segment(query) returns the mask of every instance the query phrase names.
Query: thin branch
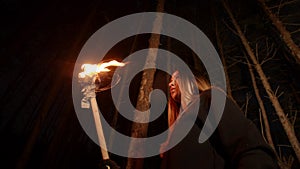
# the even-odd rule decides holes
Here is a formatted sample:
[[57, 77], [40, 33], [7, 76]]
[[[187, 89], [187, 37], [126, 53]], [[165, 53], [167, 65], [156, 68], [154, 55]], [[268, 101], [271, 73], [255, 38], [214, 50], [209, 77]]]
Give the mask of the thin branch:
[[256, 42], [255, 46], [255, 50], [256, 54], [255, 52], [256, 58], [256, 60], [259, 61], [258, 54], [258, 44]]
[[291, 26], [300, 26], [300, 23], [283, 23], [284, 25]]
[[279, 16], [278, 16], [283, 22], [284, 18], [286, 21], [286, 18], [292, 18], [290, 17], [297, 18], [298, 16], [298, 14], [283, 14]]
[[281, 0], [278, 6], [277, 12], [277, 16], [279, 16], [280, 11], [282, 7], [282, 1], [284, 0]]
[[296, 30], [290, 33], [293, 34], [299, 32], [300, 32], [300, 29], [298, 29]]
[[283, 96], [284, 92], [281, 92], [281, 93], [277, 95], [277, 94], [279, 90], [279, 86], [278, 86], [275, 91], [274, 94], [278, 99], [282, 94]]
[[274, 50], [273, 55], [275, 55], [274, 52], [276, 53], [278, 48], [274, 49], [276, 48], [274, 48], [274, 44], [273, 42], [269, 48], [268, 38], [266, 38], [267, 50], [267, 55], [270, 55], [271, 54], [273, 50], [275, 49], [275, 51]]
[[274, 94], [276, 96], [279, 89], [279, 86], [278, 85], [275, 91]]
[[[267, 53], [266, 55], [267, 57], [263, 59], [261, 63], [259, 64], [262, 65], [270, 60], [272, 60], [274, 58], [278, 51], [278, 48], [274, 48], [274, 43], [270, 44], [272, 45], [270, 46], [269, 47], [268, 38], [266, 38], [266, 45]], [[272, 53], [272, 56], [268, 57], [271, 53]]]
[[282, 157], [281, 146], [277, 146], [279, 147], [279, 158], [282, 159]]
[[278, 98], [280, 98], [284, 93], [285, 92], [281, 92], [277, 97]]
[[244, 25], [244, 29], [243, 33], [246, 34], [247, 28], [248, 25]]
[[262, 65], [270, 60], [273, 60], [276, 54], [277, 54], [278, 48], [276, 48], [271, 57], [267, 57], [269, 58], [263, 60], [260, 64]]
[[238, 33], [232, 28], [223, 20], [223, 22], [228, 29], [233, 33], [238, 36]]
[[[226, 47], [226, 49], [225, 53], [229, 53], [234, 52], [234, 51], [240, 49], [236, 46], [238, 45], [228, 45], [227, 43], [228, 47]], [[225, 47], [224, 46], [224, 48], [225, 48]]]
[[274, 6], [268, 8], [271, 9], [272, 9], [280, 7], [281, 8], [286, 5], [297, 2], [297, 0], [291, 0], [293, 1], [289, 1], [282, 3], [278, 4], [280, 5], [276, 5]]
[[292, 125], [294, 126], [296, 121], [298, 111], [296, 109], [294, 117], [292, 121]]
[[268, 58], [263, 60], [260, 64], [262, 65], [267, 62], [273, 59], [274, 57], [274, 55]]
[[247, 93], [246, 96], [245, 111], [244, 110], [245, 114], [245, 117], [247, 117], [248, 109], [249, 101], [251, 98], [253, 96], [248, 94], [250, 93]]
[[235, 62], [245, 64], [245, 62], [239, 59], [237, 59], [233, 57], [228, 59], [232, 60], [235, 61]]
[[231, 64], [227, 66], [227, 70], [228, 69], [232, 67], [238, 63], [240, 62], [236, 61]]
[[283, 147], [293, 147], [291, 145], [287, 145], [279, 144], [276, 146]]
[[263, 127], [264, 129], [262, 117], [261, 109], [259, 109], [259, 114], [260, 124], [262, 136], [266, 143], [267, 142], [268, 142], [266, 138], [265, 137], [264, 131]]

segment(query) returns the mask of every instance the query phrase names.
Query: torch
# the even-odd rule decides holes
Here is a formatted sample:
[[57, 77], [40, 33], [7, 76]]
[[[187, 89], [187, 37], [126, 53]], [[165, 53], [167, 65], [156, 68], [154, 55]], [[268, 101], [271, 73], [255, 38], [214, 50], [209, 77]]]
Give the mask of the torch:
[[92, 110], [95, 124], [99, 143], [101, 150], [103, 160], [107, 160], [109, 159], [109, 155], [107, 151], [106, 143], [101, 122], [99, 112], [98, 106], [96, 98], [96, 92], [99, 92], [104, 91], [111, 88], [119, 82], [120, 78], [121, 77], [117, 75], [117, 76], [116, 80], [112, 80], [108, 74], [111, 70], [107, 67], [118, 66], [123, 66], [126, 64], [115, 60], [98, 64], [83, 64], [81, 68], [84, 71], [78, 74], [79, 80], [79, 81], [83, 86], [82, 92], [84, 96], [82, 100], [81, 101], [81, 107], [84, 108], [88, 108], [92, 107]]

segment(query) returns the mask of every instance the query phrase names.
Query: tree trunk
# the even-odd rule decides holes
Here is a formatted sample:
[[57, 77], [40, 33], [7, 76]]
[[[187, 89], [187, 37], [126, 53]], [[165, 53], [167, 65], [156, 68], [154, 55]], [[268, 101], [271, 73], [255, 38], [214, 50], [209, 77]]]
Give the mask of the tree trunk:
[[[112, 112], [114, 113], [111, 125], [114, 128], [116, 128], [118, 120], [119, 114], [117, 107], [120, 107], [120, 105], [124, 96], [124, 86], [126, 82], [122, 80], [121, 79], [119, 86], [120, 84], [120, 90], [119, 94], [114, 111]], [[108, 147], [112, 147], [114, 143], [115, 139], [115, 133], [113, 132], [111, 132], [109, 138], [109, 140]], [[133, 42], [130, 52], [130, 54], [133, 53], [137, 45], [138, 41], [138, 35], [136, 35]], [[128, 79], [128, 73], [129, 67], [124, 67], [124, 71], [122, 73], [122, 79]], [[138, 30], [140, 28], [139, 26]]]
[[[140, 89], [137, 101], [137, 104], [136, 109], [141, 111], [145, 111], [145, 110], [149, 111], [150, 104], [149, 103], [149, 96], [152, 90], [153, 90], [152, 86], [155, 73], [156, 69], [152, 69], [150, 70], [144, 70], [143, 72]], [[147, 137], [148, 125], [148, 123], [139, 123], [133, 122], [131, 132], [131, 137], [138, 138], [143, 138]], [[142, 158], [128, 158], [126, 169], [139, 169], [143, 168], [143, 164], [144, 162]], [[159, 48], [160, 40], [160, 35], [158, 34], [152, 34], [149, 40], [149, 48]], [[145, 67], [148, 65], [155, 65], [157, 55], [158, 54], [150, 49], [146, 60]], [[162, 17], [156, 17], [153, 24], [153, 30], [157, 30], [160, 31], [162, 27]], [[164, 6], [164, 0], [160, 0], [158, 1], [157, 10], [159, 12], [163, 12]], [[134, 151], [135, 146], [131, 142], [129, 149], [128, 154], [130, 154]], [[139, 147], [140, 149], [136, 152], [142, 154], [143, 154], [144, 150], [143, 151], [143, 147]]]
[[232, 21], [233, 24], [241, 40], [241, 41], [245, 48], [249, 56], [253, 63], [256, 70], [269, 97], [273, 105], [281, 123], [285, 131], [292, 146], [299, 161], [300, 161], [300, 147], [299, 142], [295, 134], [294, 128], [293, 127], [289, 120], [284, 113], [284, 112], [279, 102], [268, 81], [266, 75], [265, 75], [261, 66], [258, 62], [253, 51], [248, 42], [245, 36], [241, 30], [230, 9], [226, 2], [222, 1], [223, 5]]
[[287, 46], [291, 51], [292, 55], [294, 56], [297, 63], [300, 64], [300, 49], [295, 43], [291, 37], [291, 36], [290, 32], [286, 30], [285, 26], [283, 24], [276, 15], [274, 15], [270, 9], [269, 9], [265, 3], [265, 0], [258, 0], [259, 2], [266, 14], [280, 33], [280, 36]]
[[277, 158], [278, 156], [272, 139], [271, 132], [268, 120], [266, 111], [262, 100], [260, 96], [258, 87], [257, 86], [255, 76], [252, 68], [248, 60], [247, 59], [247, 63], [253, 86], [254, 91], [262, 113], [263, 119], [264, 128], [267, 141], [276, 154]]

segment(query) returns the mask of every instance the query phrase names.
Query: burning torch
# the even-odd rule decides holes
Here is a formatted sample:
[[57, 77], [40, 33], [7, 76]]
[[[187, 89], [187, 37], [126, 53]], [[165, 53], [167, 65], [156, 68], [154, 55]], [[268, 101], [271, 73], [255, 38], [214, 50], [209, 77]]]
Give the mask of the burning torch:
[[81, 68], [84, 71], [78, 74], [79, 80], [79, 81], [83, 86], [82, 92], [84, 95], [83, 99], [81, 101], [81, 107], [84, 108], [88, 108], [92, 107], [92, 110], [95, 124], [99, 143], [101, 146], [100, 145], [103, 160], [107, 160], [109, 159], [109, 155], [107, 151], [106, 143], [103, 131], [99, 113], [98, 105], [96, 99], [96, 92], [100, 92], [111, 88], [118, 83], [120, 79], [120, 77], [118, 74], [116, 79], [111, 79], [109, 75], [107, 74], [111, 71], [108, 67], [124, 66], [126, 64], [115, 60], [98, 64], [83, 64]]

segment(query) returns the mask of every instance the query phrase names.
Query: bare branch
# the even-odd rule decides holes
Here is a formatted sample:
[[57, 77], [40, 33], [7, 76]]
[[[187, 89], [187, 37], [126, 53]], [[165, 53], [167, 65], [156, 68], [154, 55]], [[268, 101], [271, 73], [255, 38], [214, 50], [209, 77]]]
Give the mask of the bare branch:
[[274, 94], [278, 99], [282, 94], [283, 96], [284, 92], [281, 92], [281, 93], [277, 95], [277, 94], [279, 90], [279, 86], [278, 86], [275, 91]]
[[[277, 17], [281, 18], [279, 19], [291, 18], [292, 17], [296, 18], [298, 15], [294, 14], [283, 14]], [[283, 20], [282, 19], [282, 21], [283, 21]]]
[[[266, 47], [267, 51], [266, 55], [267, 57], [264, 58], [260, 64], [262, 65], [270, 60], [272, 60], [275, 56], [278, 50], [279, 49], [274, 47], [274, 43], [270, 44], [272, 45], [270, 46], [269, 47], [268, 38], [266, 38]], [[268, 56], [271, 55], [272, 54], [272, 56]]]
[[270, 9], [279, 8], [280, 7], [281, 8], [285, 6], [286, 5], [287, 5], [297, 2], [297, 0], [293, 0], [291, 1], [283, 2], [282, 4], [281, 1], [279, 5], [274, 5], [276, 6], [269, 7]]
[[259, 61], [258, 54], [258, 46], [257, 42], [255, 46], [255, 50], [256, 54], [255, 52], [256, 58], [256, 60]]
[[261, 109], [259, 109], [259, 114], [260, 124], [262, 136], [266, 143], [267, 142], [268, 142], [265, 137], [264, 131], [264, 127], [262, 117]]
[[246, 100], [244, 114], [245, 112], [245, 117], [247, 117], [248, 109], [249, 101], [252, 97], [252, 95], [248, 93], [246, 95]]
[[291, 26], [300, 26], [300, 23], [283, 23], [284, 25]]
[[280, 11], [282, 7], [282, 1], [284, 0], [281, 0], [278, 6], [277, 12], [277, 16], [279, 16]]
[[284, 93], [285, 92], [281, 92], [277, 97], [278, 98], [280, 98]]
[[[224, 1], [222, 1], [224, 7], [226, 11], [231, 19], [234, 26], [236, 30], [239, 35], [241, 41], [245, 48], [250, 59], [251, 59], [253, 64], [255, 64], [255, 68], [259, 76], [264, 87], [266, 92], [270, 98], [270, 102], [271, 101], [282, 125], [296, 155], [299, 161], [300, 161], [300, 145], [295, 133], [295, 132], [290, 122], [285, 116], [284, 110], [283, 109], [277, 97], [275, 97], [270, 84], [261, 66], [256, 59], [255, 55], [246, 37], [242, 32], [240, 27], [233, 14], [228, 4]], [[287, 34], [288, 35], [288, 33], [281, 24], [281, 23], [272, 13], [266, 5], [264, 0], [258, 0], [261, 4], [265, 11], [269, 16], [269, 17], [277, 28], [278, 30], [283, 32], [283, 35]], [[288, 45], [293, 47], [289, 48], [293, 51], [294, 47], [294, 43], [287, 43], [291, 41], [288, 36], [284, 36], [283, 39]], [[294, 53], [298, 55], [295, 55], [296, 59], [300, 61], [300, 53], [294, 52]]]
[[[265, 0], [257, 0], [260, 2], [263, 9], [269, 18], [280, 33], [281, 36], [280, 36], [283, 41], [285, 42], [286, 46], [290, 49], [291, 53], [295, 58], [297, 63], [300, 64], [300, 49], [297, 44], [296, 45], [294, 41], [291, 37], [291, 35], [290, 33], [286, 28], [282, 22], [284, 21], [282, 20], [280, 20], [278, 16], [275, 16], [273, 12], [268, 8], [265, 2]], [[299, 154], [299, 160], [300, 158], [300, 152]]]
[[268, 58], [263, 60], [260, 64], [262, 65], [267, 62], [273, 59], [274, 57], [274, 55]]
[[300, 32], [300, 29], [296, 29], [298, 30], [291, 32], [291, 34], [293, 34], [299, 32]]
[[238, 63], [240, 62], [236, 61], [226, 67], [228, 68], [228, 69], [232, 67]]
[[287, 145], [279, 144], [276, 146], [283, 147], [293, 147], [291, 145]]
[[[247, 63], [241, 60], [237, 59], [233, 57], [232, 58], [228, 58], [238, 63], [247, 64]], [[238, 55], [238, 57], [239, 57], [239, 56]]]
[[246, 34], [247, 28], [248, 25], [244, 25], [244, 29], [243, 33]]
[[281, 146], [277, 146], [279, 147], [279, 156], [281, 160], [282, 158]]
[[232, 28], [223, 20], [223, 22], [228, 29], [233, 33], [238, 36], [238, 33]]
[[274, 43], [271, 44], [271, 46], [269, 46], [268, 38], [266, 38], [267, 52], [267, 56], [269, 56], [271, 54], [274, 49]]
[[292, 125], [294, 126], [296, 121], [298, 111], [296, 109], [294, 117], [292, 121]]
[[233, 55], [234, 56], [227, 58], [231, 61], [230, 62], [236, 61], [237, 62], [243, 62], [242, 59], [243, 61], [243, 56], [237, 55]]
[[229, 53], [233, 52], [238, 49], [240, 49], [236, 46], [238, 45], [228, 45], [227, 43], [228, 47], [226, 47], [226, 51], [224, 52]]
[[273, 60], [278, 50], [278, 48], [276, 48], [271, 57], [267, 57], [269, 58], [263, 60], [261, 63], [261, 65], [262, 65], [270, 60]]

